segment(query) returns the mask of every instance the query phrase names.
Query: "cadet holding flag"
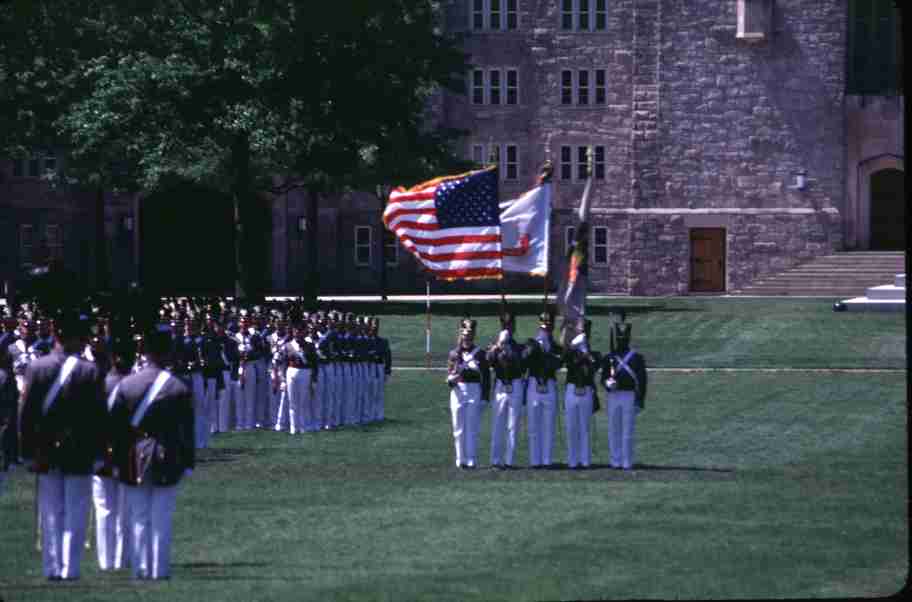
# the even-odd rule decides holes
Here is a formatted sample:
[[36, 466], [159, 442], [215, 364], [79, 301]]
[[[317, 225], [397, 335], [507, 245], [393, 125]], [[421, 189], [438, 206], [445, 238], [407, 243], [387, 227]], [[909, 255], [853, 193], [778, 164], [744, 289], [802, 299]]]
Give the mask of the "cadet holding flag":
[[513, 339], [515, 320], [511, 314], [505, 312], [501, 317], [501, 330], [495, 343], [489, 348], [486, 359], [495, 372], [495, 378], [491, 431], [491, 466], [496, 469], [512, 468], [517, 438], [521, 423], [524, 399], [523, 362], [524, 347]]
[[555, 419], [558, 407], [558, 398], [556, 374], [563, 364], [563, 349], [553, 338], [554, 316], [549, 312], [543, 312], [539, 317], [539, 329], [535, 338], [530, 338], [525, 347], [524, 357], [528, 376], [526, 401], [530, 465], [534, 468], [551, 466], [554, 437]]

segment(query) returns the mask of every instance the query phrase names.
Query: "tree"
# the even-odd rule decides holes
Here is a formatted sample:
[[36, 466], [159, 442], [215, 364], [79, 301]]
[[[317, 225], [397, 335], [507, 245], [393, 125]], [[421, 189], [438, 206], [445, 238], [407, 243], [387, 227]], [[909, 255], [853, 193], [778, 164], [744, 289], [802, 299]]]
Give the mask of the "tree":
[[[415, 140], [442, 142], [441, 134], [427, 131], [423, 117], [429, 95], [439, 87], [461, 91], [467, 61], [455, 38], [438, 32], [434, 3], [427, 0], [388, 0], [376, 3], [342, 0], [320, 6], [318, 14], [306, 0], [118, 0], [81, 2], [44, 0], [31, 3], [14, 2], [0, 12], [4, 33], [21, 32], [1, 44], [0, 72], [17, 80], [17, 88], [0, 94], [7, 107], [27, 99], [42, 99], [23, 126], [3, 123], [19, 130], [13, 139], [24, 147], [48, 135], [68, 148], [74, 166], [104, 165], [113, 154], [127, 167], [125, 180], [142, 190], [153, 190], [169, 177], [180, 177], [227, 192], [233, 197], [236, 220], [237, 297], [260, 295], [262, 270], [251, 259], [256, 242], [249, 224], [253, 205], [260, 196], [304, 187], [311, 198], [309, 221], [316, 227], [319, 200], [357, 180], [357, 171], [365, 167], [365, 149], [381, 148], [391, 132], [401, 132]], [[423, 144], [402, 149], [406, 157], [427, 147]], [[30, 75], [39, 61], [45, 76]], [[317, 264], [316, 245], [310, 262]]]

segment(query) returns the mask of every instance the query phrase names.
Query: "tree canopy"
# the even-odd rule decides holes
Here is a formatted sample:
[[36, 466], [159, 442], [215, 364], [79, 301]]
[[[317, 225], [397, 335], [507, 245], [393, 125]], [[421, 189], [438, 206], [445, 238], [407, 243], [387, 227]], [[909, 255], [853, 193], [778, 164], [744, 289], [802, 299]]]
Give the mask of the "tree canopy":
[[[430, 129], [426, 113], [430, 96], [438, 89], [461, 91], [467, 62], [456, 39], [439, 31], [435, 3], [425, 0], [337, 0], [316, 6], [305, 0], [15, 0], [0, 7], [0, 126], [9, 134], [0, 151], [15, 157], [39, 146], [67, 148], [67, 171], [76, 180], [150, 191], [175, 176], [231, 193], [240, 224], [256, 194], [305, 187], [314, 194], [328, 194], [347, 185], [360, 185], [426, 169], [430, 172], [453, 160], [450, 143], [458, 132]], [[243, 263], [252, 239], [242, 233], [238, 241], [239, 276], [250, 290], [255, 267]]]

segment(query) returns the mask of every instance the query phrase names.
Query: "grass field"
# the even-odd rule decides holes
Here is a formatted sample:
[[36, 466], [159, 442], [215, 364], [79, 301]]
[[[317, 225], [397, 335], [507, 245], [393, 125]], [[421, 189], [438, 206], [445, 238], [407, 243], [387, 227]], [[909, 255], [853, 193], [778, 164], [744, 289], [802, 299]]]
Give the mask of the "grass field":
[[[603, 412], [593, 424], [595, 469], [587, 471], [457, 471], [452, 465], [452, 441], [442, 372], [397, 371], [388, 386], [387, 421], [381, 425], [300, 436], [263, 432], [220, 435], [180, 492], [175, 520], [174, 579], [164, 583], [133, 583], [126, 574], [100, 575], [87, 552], [81, 582], [51, 585], [41, 578], [39, 555], [33, 549], [33, 476], [16, 471], [1, 498], [0, 596], [5, 602], [49, 600], [548, 600], [658, 598], [856, 597], [886, 595], [900, 590], [907, 578], [909, 532], [905, 370], [880, 373], [800, 372], [656, 372], [651, 374], [651, 394], [638, 421], [638, 468], [630, 474], [607, 469], [607, 438]], [[630, 314], [639, 347], [669, 365], [698, 365], [684, 361], [688, 345], [671, 335], [696, 331], [690, 349], [722, 363], [725, 343], [714, 329], [700, 330], [699, 322], [727, 323], [742, 343], [727, 366], [750, 366], [751, 348], [761, 349], [759, 365], [828, 367], [831, 352], [847, 361], [853, 357], [843, 345], [857, 335], [857, 349], [884, 351], [876, 362], [860, 351], [850, 367], [905, 368], [905, 323], [902, 315], [850, 315], [822, 312], [796, 301], [759, 303], [731, 300], [668, 300], [665, 307], [694, 305], [693, 311]], [[768, 330], [797, 333], [802, 312], [809, 314], [800, 340], [775, 355]], [[390, 315], [383, 321], [387, 335], [407, 347], [410, 336], [394, 326], [408, 318]], [[485, 412], [478, 456], [485, 462], [489, 446], [489, 415]], [[821, 342], [827, 317], [839, 334]], [[517, 464], [526, 465], [527, 443], [523, 433]], [[775, 326], [772, 314], [780, 314], [791, 328]], [[557, 440], [559, 461], [565, 458], [564, 435]]]

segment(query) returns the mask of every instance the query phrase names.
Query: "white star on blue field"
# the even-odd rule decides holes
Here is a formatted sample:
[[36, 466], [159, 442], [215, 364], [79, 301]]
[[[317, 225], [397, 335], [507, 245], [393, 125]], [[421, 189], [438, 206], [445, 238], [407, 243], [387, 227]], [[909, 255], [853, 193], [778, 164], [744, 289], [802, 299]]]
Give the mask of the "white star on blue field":
[[451, 180], [438, 185], [435, 192], [435, 204], [439, 228], [477, 227], [482, 226], [500, 226], [497, 171], [487, 170], [455, 180]]

